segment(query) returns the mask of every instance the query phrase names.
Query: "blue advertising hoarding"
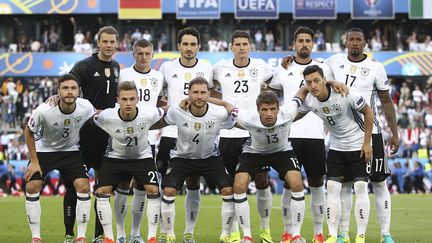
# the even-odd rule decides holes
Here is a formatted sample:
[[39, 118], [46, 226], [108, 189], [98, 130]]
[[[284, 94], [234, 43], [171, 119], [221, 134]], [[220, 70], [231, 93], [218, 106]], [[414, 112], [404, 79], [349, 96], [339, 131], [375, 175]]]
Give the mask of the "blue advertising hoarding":
[[236, 19], [279, 19], [279, 0], [236, 0], [232, 2], [234, 2], [235, 14]]
[[294, 7], [293, 18], [296, 19], [336, 19], [337, 16], [336, 11], [336, 0], [293, 0]]
[[[56, 53], [18, 53], [14, 54], [8, 53], [4, 53], [0, 54], [0, 77], [7, 76], [23, 77], [38, 76], [57, 76], [69, 72], [74, 63], [86, 57], [85, 54], [62, 52]], [[432, 53], [428, 52], [402, 52], [390, 51], [388, 52], [383, 52], [367, 53], [372, 57], [383, 64], [389, 76], [432, 76]], [[292, 52], [256, 52], [251, 54], [252, 57], [264, 59], [274, 70], [280, 64], [285, 56], [295, 54]], [[223, 59], [233, 59], [232, 52], [199, 52], [198, 56], [201, 60], [209, 62], [213, 64]], [[160, 53], [155, 53], [151, 68], [159, 69], [162, 63], [171, 59], [181, 57], [177, 52], [164, 52]], [[129, 52], [117, 52], [115, 58], [120, 64], [121, 68], [127, 67], [133, 65], [134, 61], [132, 54]], [[312, 54], [314, 58], [327, 58], [334, 54], [333, 52], [316, 52]]]
[[118, 0], [85, 0], [87, 1], [79, 0], [8, 0], [0, 0], [0, 14], [46, 14], [80, 14], [117, 13], [118, 9]]
[[220, 9], [221, 5], [220, 0], [176, 0], [177, 5], [177, 9], [176, 14], [177, 19], [220, 19]]
[[351, 3], [352, 8], [351, 17], [353, 19], [394, 19], [395, 12], [394, 9], [394, 0], [352, 0]]

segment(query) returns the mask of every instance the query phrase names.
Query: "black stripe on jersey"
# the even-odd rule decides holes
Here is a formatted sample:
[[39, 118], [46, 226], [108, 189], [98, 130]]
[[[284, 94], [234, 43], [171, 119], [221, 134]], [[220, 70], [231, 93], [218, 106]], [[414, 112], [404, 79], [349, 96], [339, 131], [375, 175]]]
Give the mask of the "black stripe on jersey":
[[364, 122], [362, 118], [361, 118], [359, 114], [355, 109], [351, 108], [351, 112], [352, 111], [355, 122], [359, 125], [360, 128], [364, 133], [365, 129]]

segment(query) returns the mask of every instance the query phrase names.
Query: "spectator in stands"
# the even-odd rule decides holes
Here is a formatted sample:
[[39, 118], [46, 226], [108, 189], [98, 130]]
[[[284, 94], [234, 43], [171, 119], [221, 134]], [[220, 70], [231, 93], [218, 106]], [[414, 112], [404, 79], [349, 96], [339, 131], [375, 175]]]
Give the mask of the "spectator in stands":
[[401, 106], [405, 100], [408, 100], [410, 98], [411, 94], [410, 88], [408, 87], [407, 82], [403, 82], [402, 85], [401, 89], [400, 90], [400, 95], [399, 106]]
[[136, 28], [135, 32], [132, 34], [131, 39], [132, 43], [133, 43], [138, 40], [142, 38], [142, 34], [139, 30], [139, 28]]
[[87, 43], [91, 45], [92, 47], [93, 45], [93, 40], [92, 35], [90, 31], [86, 31], [85, 37], [84, 39], [84, 43]]
[[429, 106], [425, 108], [425, 113], [426, 113], [424, 117], [424, 119], [425, 127], [429, 129], [432, 129], [432, 110], [431, 106]]
[[274, 36], [271, 30], [268, 30], [265, 36], [266, 50], [269, 51], [273, 51], [274, 49], [274, 45], [275, 39], [274, 41]]
[[431, 52], [432, 52], [432, 47], [431, 36], [429, 35], [427, 35], [424, 42], [424, 50]]
[[0, 53], [6, 52], [8, 49], [8, 44], [6, 40], [7, 39], [3, 37], [2, 39], [1, 37], [0, 44]]
[[74, 38], [74, 44], [77, 45], [82, 45], [84, 42], [85, 37], [80, 28], [75, 35]]
[[258, 51], [263, 50], [264, 50], [261, 46], [263, 38], [263, 34], [262, 34], [261, 30], [257, 30], [254, 35], [255, 42], [255, 46]]
[[422, 104], [424, 94], [423, 93], [421, 90], [419, 85], [415, 85], [415, 89], [412, 92], [412, 94], [413, 100], [415, 104]]
[[215, 38], [216, 37], [211, 37], [209, 41], [208, 40], [208, 44], [209, 52], [217, 52], [219, 51], [218, 42]]
[[408, 37], [406, 40], [406, 43], [408, 43], [409, 51], [418, 51], [418, 43], [417, 36], [416, 32], [413, 31]]
[[131, 38], [130, 38], [128, 33], [124, 33], [123, 37], [119, 44], [119, 50], [122, 52], [126, 52], [131, 50], [132, 46], [132, 42]]
[[32, 39], [31, 37], [30, 42], [30, 51], [33, 52], [39, 52], [41, 49], [41, 43], [36, 39]]
[[223, 39], [222, 39], [217, 42], [218, 50], [221, 51], [227, 51], [228, 49], [228, 43]]
[[53, 28], [50, 32], [49, 37], [49, 51], [58, 51], [58, 45], [59, 37], [57, 33], [56, 33], [54, 29]]
[[381, 51], [382, 47], [381, 39], [377, 36], [376, 35], [372, 37], [371, 41], [371, 45], [372, 51]]
[[152, 42], [152, 36], [150, 32], [148, 32], [150, 31], [146, 29], [143, 34], [142, 37], [142, 39], [145, 39], [149, 41], [150, 42]]
[[416, 192], [416, 193], [420, 193], [421, 191], [424, 195], [425, 191], [423, 181], [425, 174], [422, 164], [418, 161], [416, 161], [414, 167], [414, 171], [413, 169], [412, 175], [414, 178], [414, 188]]
[[163, 32], [161, 32], [160, 37], [158, 43], [158, 52], [161, 52], [166, 50], [168, 42], [168, 38], [166, 34]]
[[42, 46], [42, 47], [41, 51], [45, 52], [49, 50], [49, 37], [48, 30], [45, 30], [42, 35], [41, 37], [42, 43], [41, 42]]
[[325, 46], [326, 45], [324, 35], [320, 30], [318, 30], [315, 32], [314, 41], [315, 45], [316, 43], [316, 47], [318, 51], [324, 51], [326, 49]]
[[280, 42], [277, 42], [275, 46], [275, 51], [282, 51], [283, 50], [282, 46]]
[[3, 193], [7, 193], [8, 189], [7, 187], [8, 173], [7, 165], [5, 164], [3, 160], [1, 160], [0, 163], [0, 189], [1, 189]]

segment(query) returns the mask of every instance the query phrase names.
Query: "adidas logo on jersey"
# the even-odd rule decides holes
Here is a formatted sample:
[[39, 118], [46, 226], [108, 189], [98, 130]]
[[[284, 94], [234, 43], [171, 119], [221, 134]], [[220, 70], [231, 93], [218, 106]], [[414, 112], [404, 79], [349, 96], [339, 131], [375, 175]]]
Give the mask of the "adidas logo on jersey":
[[344, 69], [344, 65], [340, 65], [339, 67], [340, 69]]
[[178, 78], [176, 74], [175, 74], [171, 77], [174, 78]]
[[94, 77], [97, 77], [101, 75], [96, 71], [94, 75]]
[[230, 73], [228, 73], [224, 76], [228, 78], [231, 77]]
[[185, 127], [189, 127], [187, 123], [185, 123], [181, 126]]
[[58, 126], [60, 125], [56, 122], [52, 125], [54, 126]]
[[120, 133], [122, 132], [118, 129], [114, 132], [116, 133]]
[[287, 75], [289, 76], [293, 76], [293, 73], [291, 72]]

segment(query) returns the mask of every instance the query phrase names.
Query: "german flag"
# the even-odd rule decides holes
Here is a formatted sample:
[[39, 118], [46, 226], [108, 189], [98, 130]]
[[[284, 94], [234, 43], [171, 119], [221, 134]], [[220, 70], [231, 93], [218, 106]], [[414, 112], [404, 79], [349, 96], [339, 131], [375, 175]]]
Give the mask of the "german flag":
[[119, 4], [118, 17], [120, 19], [162, 19], [161, 0], [119, 0]]

